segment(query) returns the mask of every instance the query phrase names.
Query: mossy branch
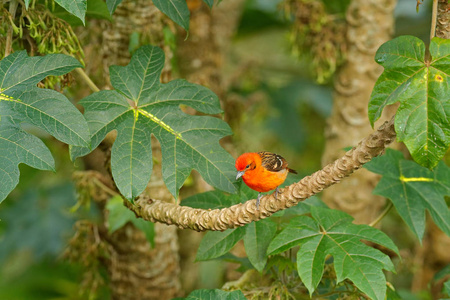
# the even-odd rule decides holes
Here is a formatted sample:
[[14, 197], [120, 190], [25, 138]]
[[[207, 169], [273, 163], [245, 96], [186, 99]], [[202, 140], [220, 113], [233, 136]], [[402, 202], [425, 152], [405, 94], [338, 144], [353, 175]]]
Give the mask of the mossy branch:
[[394, 117], [390, 121], [386, 122], [373, 133], [364, 139], [355, 147], [349, 151], [342, 157], [324, 167], [323, 169], [295, 183], [280, 190], [277, 200], [273, 195], [268, 195], [262, 198], [259, 211], [256, 207], [256, 199], [232, 206], [228, 208], [211, 210], [197, 209], [156, 200], [143, 196], [137, 199], [134, 204], [125, 200], [126, 207], [135, 212], [136, 216], [152, 222], [159, 222], [171, 225], [175, 225], [183, 229], [190, 229], [198, 231], [204, 231], [208, 230], [221, 231], [242, 226], [251, 222], [266, 218], [278, 211], [291, 207], [308, 198], [337, 183], [357, 170], [374, 158], [384, 153], [385, 148], [395, 140]]

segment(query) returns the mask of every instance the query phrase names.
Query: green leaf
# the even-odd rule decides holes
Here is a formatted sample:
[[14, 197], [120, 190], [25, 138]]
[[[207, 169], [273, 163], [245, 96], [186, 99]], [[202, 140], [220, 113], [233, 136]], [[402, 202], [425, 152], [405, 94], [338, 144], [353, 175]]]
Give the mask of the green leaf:
[[236, 204], [240, 203], [239, 199], [239, 195], [227, 195], [221, 191], [217, 190], [213, 190], [215, 191], [210, 191], [202, 193], [197, 194], [189, 197], [182, 200], [181, 205], [184, 206], [188, 206], [193, 208], [208, 209], [219, 209], [229, 207]]
[[185, 0], [153, 0], [153, 4], [162, 12], [167, 15], [170, 19], [179, 25], [187, 31], [189, 31], [189, 23], [190, 13], [187, 4]]
[[112, 16], [117, 7], [122, 1], [123, 0], [106, 0], [106, 2], [110, 15]]
[[221, 260], [227, 262], [238, 264], [240, 264], [240, 267], [235, 270], [239, 272], [244, 272], [251, 269], [255, 269], [251, 263], [248, 258], [249, 257], [240, 257], [236, 256], [229, 252], [227, 252], [227, 253], [223, 255], [216, 258], [217, 260]]
[[425, 228], [425, 210], [428, 210], [435, 223], [448, 235], [450, 235], [450, 212], [445, 202], [444, 195], [450, 195], [450, 169], [441, 161], [433, 172], [411, 161], [406, 160], [401, 152], [387, 148], [386, 154], [373, 160], [365, 166], [369, 171], [383, 175], [383, 176], [372, 193], [389, 198], [393, 203], [399, 214], [417, 237], [422, 240]]
[[114, 180], [122, 194], [131, 201], [145, 189], [150, 177], [152, 170], [151, 133], [160, 141], [162, 153], [162, 171], [165, 184], [176, 199], [179, 191], [192, 169], [196, 169], [208, 183], [222, 190], [234, 193], [235, 174], [234, 160], [218, 143], [219, 139], [232, 133], [229, 126], [220, 119], [207, 116], [194, 116], [183, 113], [179, 107], [182, 103], [204, 113], [215, 114], [222, 112], [216, 95], [204, 87], [181, 80], [175, 80], [163, 85], [159, 81], [164, 62], [164, 54], [160, 48], [151, 46], [143, 46], [135, 52], [129, 65], [125, 67], [114, 66], [110, 67], [111, 83], [115, 90], [97, 92], [81, 100], [80, 104], [85, 107], [85, 116], [88, 122], [92, 136], [91, 148], [72, 147], [71, 152], [73, 158], [86, 154], [99, 145], [109, 131], [117, 130], [118, 136], [112, 148], [111, 163]]
[[[87, 0], [87, 9], [85, 15], [86, 18], [105, 19], [111, 21], [112, 19], [107, 7], [106, 3], [102, 0]], [[62, 19], [68, 23], [73, 27], [79, 26], [83, 26], [83, 22], [77, 17], [70, 13], [59, 5], [55, 5], [55, 7], [52, 14]]]
[[450, 276], [450, 264], [449, 264], [446, 266], [438, 272], [433, 276], [433, 281], [438, 281], [442, 279], [447, 276]]
[[300, 249], [297, 254], [297, 267], [301, 280], [312, 294], [317, 287], [322, 277], [325, 259], [328, 254], [333, 255], [337, 282], [349, 279], [363, 292], [373, 299], [384, 299], [386, 292], [386, 281], [382, 269], [394, 271], [394, 267], [388, 256], [379, 251], [364, 244], [360, 240], [367, 240], [384, 246], [394, 251], [398, 254], [398, 250], [394, 243], [382, 232], [367, 225], [356, 225], [351, 223], [353, 218], [343, 212], [312, 206], [311, 210], [312, 218], [302, 216], [292, 219], [289, 225], [278, 235], [272, 241], [268, 249], [268, 254], [277, 254], [300, 244]]
[[291, 259], [291, 258], [279, 254], [277, 255], [271, 255], [268, 260], [267, 265], [267, 269], [271, 269], [272, 268], [274, 269], [276, 273], [280, 274], [281, 273], [285, 273], [289, 274], [295, 272], [297, 268], [296, 266], [296, 262]]
[[214, 289], [206, 290], [208, 289], [203, 289], [201, 290], [195, 290], [190, 293], [186, 298], [177, 298], [175, 299], [196, 300], [213, 300], [211, 299], [218, 300], [246, 300], [245, 296], [243, 295], [242, 291], [238, 290], [230, 292], [224, 291], [218, 289]]
[[212, 7], [214, 3], [214, 0], [203, 0], [205, 4], [206, 3], [209, 7], [209, 8], [213, 8]]
[[154, 237], [155, 239], [155, 234], [154, 223], [138, 218], [134, 217], [133, 221], [132, 219], [131, 221], [134, 226], [139, 229], [143, 232], [147, 240], [151, 245], [153, 247], [155, 246], [155, 242]]
[[77, 17], [82, 21], [83, 25], [85, 24], [85, 16], [87, 8], [87, 0], [55, 0], [55, 2], [65, 9], [70, 13]]
[[270, 243], [275, 235], [277, 230], [277, 226], [274, 222], [269, 219], [264, 219], [259, 221], [250, 223], [246, 227], [244, 239], [244, 244], [247, 255], [250, 261], [257, 271], [262, 272], [267, 262], [267, 249]]
[[[54, 160], [49, 150], [41, 140], [34, 136], [25, 132], [8, 116], [0, 116], [0, 180], [1, 184], [0, 193], [0, 203], [4, 200], [11, 190], [13, 190], [19, 181], [19, 172], [18, 163], [24, 163], [35, 168], [42, 170], [54, 170]], [[3, 106], [0, 101], [0, 111], [2, 111]]]
[[114, 233], [116, 231], [121, 228], [127, 223], [136, 218], [136, 216], [128, 209], [123, 205], [123, 201], [120, 196], [115, 196], [108, 201], [106, 208], [108, 211], [108, 230], [110, 234]]
[[33, 167], [44, 170], [54, 170], [54, 162], [49, 151], [40, 140], [21, 129], [20, 124], [25, 123], [31, 124], [47, 132], [59, 140], [69, 144], [83, 146], [89, 145], [89, 132], [87, 124], [83, 116], [70, 102], [64, 95], [53, 90], [41, 89], [36, 86], [41, 80], [50, 75], [58, 76], [66, 73], [81, 65], [75, 58], [60, 54], [55, 54], [38, 57], [28, 57], [25, 50], [12, 54], [0, 61], [0, 147], [2, 151], [0, 157], [0, 174], [1, 182], [0, 203], [17, 184], [19, 177], [18, 164], [25, 163]]
[[301, 202], [294, 206], [284, 210], [278, 212], [272, 215], [275, 217], [280, 217], [285, 216], [285, 217], [301, 215], [310, 213], [310, 210], [312, 206], [317, 206], [321, 207], [328, 208], [328, 207], [321, 199], [316, 196], [313, 196]]
[[448, 296], [450, 296], [450, 280], [449, 280], [444, 283], [444, 287], [443, 289]]
[[22, 90], [38, 83], [43, 79], [50, 75], [57, 76], [65, 74], [78, 67], [83, 67], [75, 58], [62, 54], [52, 54], [44, 56], [34, 57], [28, 57], [26, 51], [18, 51], [2, 59], [0, 65], [0, 84], [1, 92], [7, 94], [7, 92], [18, 90]]
[[182, 200], [181, 205], [188, 206], [193, 208], [208, 209], [219, 209], [228, 207], [232, 206], [236, 204], [243, 203], [249, 200], [257, 198], [258, 192], [252, 190], [244, 184], [240, 185], [239, 193], [231, 195], [218, 190], [210, 191], [193, 195], [189, 197]]
[[155, 234], [154, 229], [154, 223], [146, 221], [141, 219], [137, 219], [135, 215], [132, 211], [125, 207], [123, 203], [123, 199], [119, 196], [115, 196], [109, 200], [106, 207], [109, 212], [108, 215], [108, 229], [109, 233], [113, 233], [122, 227], [130, 221], [134, 226], [142, 231], [151, 245], [154, 246], [154, 238]]
[[87, 3], [86, 17], [101, 19], [112, 20], [107, 4], [102, 0], [88, 0]]
[[450, 112], [450, 83], [450, 41], [445, 39], [433, 38], [430, 45], [431, 62], [425, 59], [425, 45], [420, 39], [410, 36], [401, 36], [382, 45], [377, 52], [376, 61], [384, 67], [384, 71], [377, 81], [372, 93], [369, 105], [369, 118], [372, 125], [380, 116], [385, 106], [396, 102], [400, 102], [395, 119], [395, 128], [398, 139], [406, 144], [414, 160], [425, 167], [432, 168], [442, 159], [450, 144], [450, 129], [448, 125]]
[[238, 241], [242, 239], [245, 234], [245, 227], [239, 227], [235, 229], [229, 229], [222, 232], [218, 231], [208, 231], [203, 238], [201, 242], [197, 252], [196, 261], [209, 260], [223, 255], [229, 251]]
[[400, 300], [404, 299], [393, 289], [392, 285], [388, 284], [387, 286], [387, 290], [386, 299], [389, 300]]

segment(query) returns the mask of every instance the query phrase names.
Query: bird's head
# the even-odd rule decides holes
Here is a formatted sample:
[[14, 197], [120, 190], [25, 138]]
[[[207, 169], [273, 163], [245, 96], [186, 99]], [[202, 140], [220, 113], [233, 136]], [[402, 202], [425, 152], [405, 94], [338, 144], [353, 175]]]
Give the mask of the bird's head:
[[247, 171], [255, 169], [259, 158], [259, 162], [260, 160], [260, 156], [256, 153], [244, 153], [236, 159], [235, 165], [237, 172], [236, 180], [243, 176], [245, 173]]

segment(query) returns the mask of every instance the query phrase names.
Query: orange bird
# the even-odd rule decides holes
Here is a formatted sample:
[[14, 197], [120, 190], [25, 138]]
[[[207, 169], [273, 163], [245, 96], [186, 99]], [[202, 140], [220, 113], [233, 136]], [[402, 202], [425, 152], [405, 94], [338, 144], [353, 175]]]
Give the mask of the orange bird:
[[288, 168], [288, 164], [284, 158], [276, 154], [268, 152], [259, 152], [255, 153], [245, 153], [238, 157], [235, 163], [235, 166], [238, 172], [237, 173], [236, 180], [242, 177], [246, 185], [252, 189], [259, 192], [256, 205], [257, 209], [259, 206], [260, 200], [262, 196], [261, 193], [270, 191], [276, 189], [275, 194], [275, 198], [277, 198], [278, 188], [285, 180], [289, 172], [296, 174], [298, 173], [294, 170]]

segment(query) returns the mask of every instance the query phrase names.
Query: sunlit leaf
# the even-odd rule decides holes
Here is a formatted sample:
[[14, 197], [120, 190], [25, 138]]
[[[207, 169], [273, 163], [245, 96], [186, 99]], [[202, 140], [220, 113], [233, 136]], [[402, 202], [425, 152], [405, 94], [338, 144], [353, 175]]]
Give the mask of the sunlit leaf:
[[383, 176], [374, 190], [374, 194], [380, 195], [391, 199], [399, 214], [417, 237], [422, 240], [425, 229], [425, 212], [428, 210], [435, 223], [450, 237], [450, 212], [443, 196], [450, 195], [450, 168], [441, 161], [433, 171], [423, 167], [412, 161], [406, 160], [401, 152], [387, 148], [386, 154], [374, 159], [364, 166], [371, 171], [383, 175]]
[[232, 133], [229, 126], [220, 119], [208, 116], [193, 116], [182, 112], [179, 106], [183, 104], [205, 113], [214, 114], [222, 112], [217, 96], [207, 88], [181, 80], [175, 80], [165, 84], [160, 84], [160, 76], [164, 63], [164, 54], [160, 48], [151, 46], [143, 46], [135, 52], [129, 65], [125, 67], [114, 66], [110, 68], [111, 84], [117, 90], [100, 91], [85, 98], [79, 103], [85, 107], [85, 113], [92, 135], [92, 148], [72, 147], [72, 157], [83, 156], [99, 145], [109, 131], [117, 130], [118, 134], [112, 148], [111, 163], [114, 180], [122, 194], [129, 199], [133, 199], [143, 191], [149, 181], [152, 169], [151, 133], [160, 141], [162, 153], [162, 173], [165, 184], [175, 198], [192, 169], [197, 170], [206, 182], [224, 191], [235, 193], [235, 175], [234, 160], [218, 143], [219, 139]]
[[369, 105], [369, 118], [372, 125], [380, 116], [385, 106], [395, 103], [400, 102], [395, 119], [395, 128], [398, 139], [406, 144], [414, 160], [425, 167], [432, 168], [442, 159], [450, 144], [450, 128], [449, 124], [450, 106], [450, 40], [445, 39], [433, 38], [430, 44], [431, 61], [425, 58], [425, 45], [420, 39], [410, 36], [401, 36], [382, 45], [377, 52], [376, 61], [384, 67], [384, 71], [377, 81], [372, 93]]

